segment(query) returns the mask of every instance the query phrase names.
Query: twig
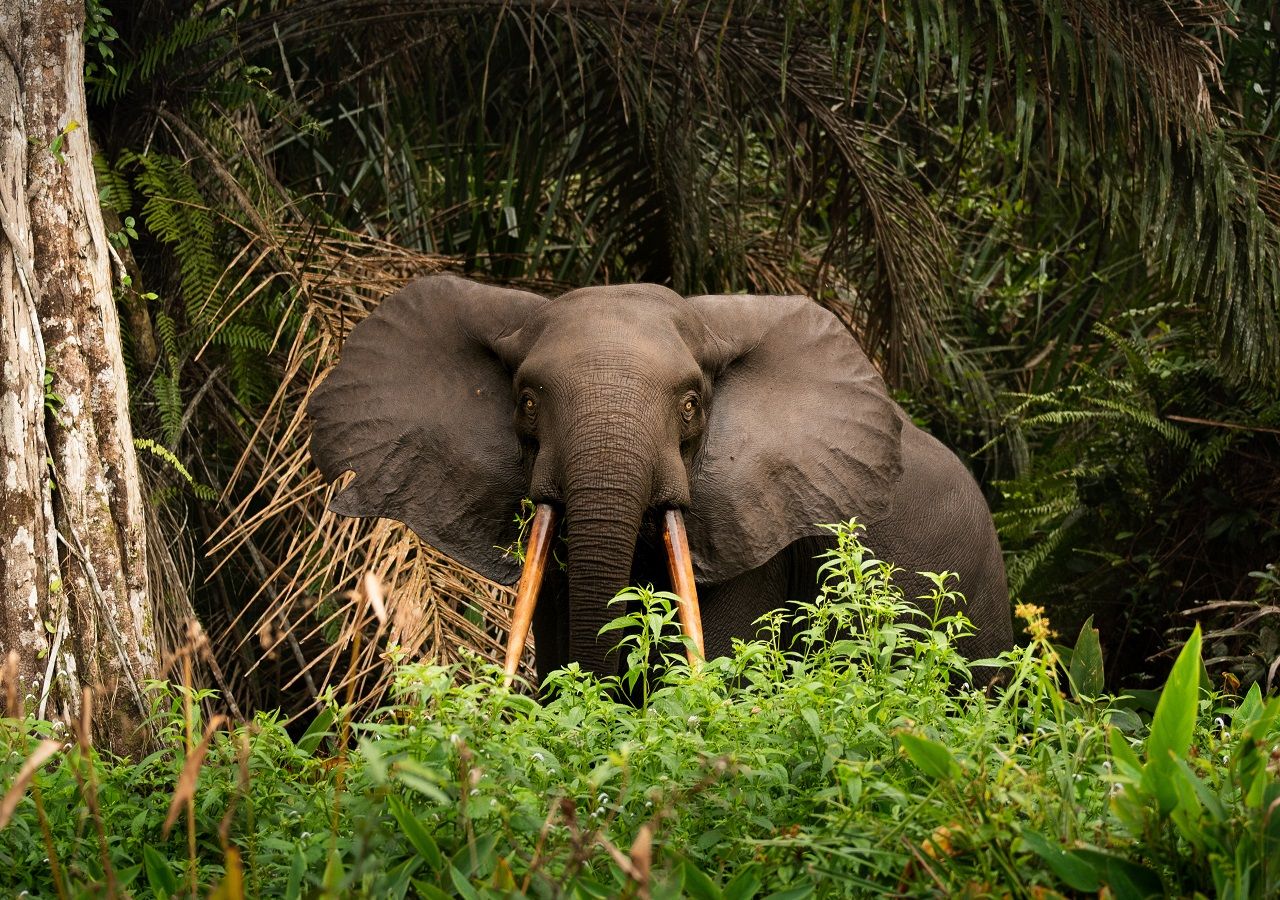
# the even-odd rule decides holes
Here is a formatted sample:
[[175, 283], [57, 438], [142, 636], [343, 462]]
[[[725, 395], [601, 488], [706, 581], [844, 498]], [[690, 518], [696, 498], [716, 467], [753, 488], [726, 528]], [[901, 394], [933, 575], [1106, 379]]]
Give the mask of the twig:
[[1236, 423], [1186, 416], [1170, 415], [1164, 417], [1169, 420], [1191, 424], [1195, 424], [1249, 432], [1259, 432], [1280, 435], [1280, 428], [1257, 425], [1245, 425]]
[[57, 660], [61, 645], [69, 629], [69, 601], [67, 595], [63, 592], [61, 607], [58, 614], [58, 623], [55, 630], [54, 639], [49, 651], [43, 687], [41, 691], [36, 717], [44, 720], [47, 702], [52, 690]]

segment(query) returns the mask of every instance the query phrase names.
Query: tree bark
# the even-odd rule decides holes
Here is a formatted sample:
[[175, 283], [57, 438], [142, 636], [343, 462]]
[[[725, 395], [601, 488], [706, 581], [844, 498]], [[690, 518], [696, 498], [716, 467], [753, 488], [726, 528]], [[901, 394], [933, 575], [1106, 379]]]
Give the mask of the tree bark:
[[107, 240], [93, 170], [83, 80], [83, 0], [22, 0], [0, 7], [0, 310], [0, 593], [0, 656], [17, 655], [20, 693], [28, 712], [72, 721], [79, 716], [82, 686], [100, 692], [91, 712], [95, 739], [123, 752], [138, 747], [143, 681], [158, 672], [145, 561], [145, 518], [130, 422], [118, 318], [112, 292]]

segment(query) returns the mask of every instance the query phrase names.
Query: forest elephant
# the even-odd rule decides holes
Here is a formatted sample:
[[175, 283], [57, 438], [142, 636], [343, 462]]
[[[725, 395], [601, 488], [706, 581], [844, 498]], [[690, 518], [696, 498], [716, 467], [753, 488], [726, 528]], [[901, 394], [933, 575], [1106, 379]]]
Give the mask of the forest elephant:
[[[439, 550], [496, 581], [512, 585], [523, 569], [507, 549], [519, 538], [515, 519], [524, 497], [537, 504], [507, 657], [513, 671], [532, 623], [539, 678], [573, 660], [597, 675], [618, 672], [617, 635], [598, 631], [620, 612], [608, 602], [627, 585], [652, 583], [682, 596], [682, 621], [709, 658], [730, 653], [732, 638], [752, 638], [762, 613], [816, 595], [817, 555], [831, 536], [816, 524], [859, 518], [872, 551], [904, 569], [900, 583], [909, 599], [927, 591], [916, 571], [956, 571], [976, 633], [959, 647], [971, 659], [996, 655], [1014, 642], [1004, 565], [988, 506], [970, 473], [955, 455], [909, 420], [846, 327], [827, 310], [801, 296], [682, 296], [656, 284], [580, 288], [553, 299], [440, 274], [418, 279], [387, 299], [349, 334], [339, 363], [316, 389], [307, 407], [314, 425], [310, 452], [327, 479], [356, 474], [330, 506], [340, 514], [398, 519]], [[547, 547], [562, 525], [567, 567], [545, 566]]]

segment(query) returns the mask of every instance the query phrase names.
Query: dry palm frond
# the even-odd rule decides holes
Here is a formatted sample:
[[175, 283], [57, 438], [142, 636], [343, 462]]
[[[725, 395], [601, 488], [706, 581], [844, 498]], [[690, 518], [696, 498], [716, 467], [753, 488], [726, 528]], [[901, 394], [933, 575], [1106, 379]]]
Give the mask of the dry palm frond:
[[[306, 679], [314, 690], [356, 681], [356, 696], [370, 703], [380, 698], [387, 684], [392, 646], [398, 659], [453, 662], [465, 649], [493, 662], [501, 661], [510, 609], [511, 593], [454, 562], [418, 540], [406, 526], [386, 520], [356, 520], [329, 513], [326, 505], [337, 487], [324, 485], [309, 456], [305, 399], [337, 357], [344, 334], [384, 296], [414, 276], [440, 270], [446, 260], [347, 235], [284, 227], [276, 237], [290, 259], [301, 260], [294, 275], [306, 304], [292, 344], [285, 350], [278, 394], [261, 416], [249, 443], [257, 450], [243, 455], [233, 477], [236, 501], [227, 493], [230, 509], [211, 537], [209, 552], [223, 564], [238, 556], [262, 556], [261, 583], [239, 617], [223, 624], [224, 653], [258, 655], [259, 660], [242, 667], [240, 677], [257, 676], [260, 663], [293, 651], [290, 641], [305, 649], [282, 689]], [[373, 626], [361, 620], [356, 596], [365, 573], [376, 574], [384, 588], [389, 624], [381, 641], [364, 641], [353, 666], [346, 656], [356, 629]]]

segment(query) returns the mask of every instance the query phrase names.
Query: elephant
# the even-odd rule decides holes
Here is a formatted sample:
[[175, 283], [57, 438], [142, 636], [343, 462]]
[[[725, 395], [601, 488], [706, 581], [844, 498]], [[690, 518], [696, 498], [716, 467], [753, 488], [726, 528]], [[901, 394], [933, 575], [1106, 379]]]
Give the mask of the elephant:
[[[909, 599], [927, 592], [918, 570], [957, 572], [975, 630], [958, 648], [970, 659], [994, 656], [1014, 643], [1003, 559], [988, 504], [961, 459], [911, 421], [842, 321], [807, 297], [734, 294], [687, 297], [652, 283], [577, 288], [555, 298], [446, 275], [430, 275], [410, 282], [352, 329], [337, 363], [309, 398], [312, 457], [328, 481], [353, 470], [354, 478], [329, 505], [339, 515], [398, 519], [436, 548], [496, 582], [521, 584], [508, 649], [508, 672], [514, 670], [531, 624], [539, 679], [572, 661], [598, 676], [619, 674], [616, 636], [599, 630], [619, 613], [608, 602], [629, 585], [650, 583], [681, 595], [681, 623], [706, 658], [730, 654], [734, 638], [752, 638], [760, 615], [817, 593], [818, 556], [833, 540], [820, 524], [859, 518], [873, 552], [903, 569], [899, 583]], [[527, 497], [538, 509], [524, 567], [506, 550], [518, 540], [516, 514]], [[545, 567], [546, 548], [561, 526], [568, 565]]]

